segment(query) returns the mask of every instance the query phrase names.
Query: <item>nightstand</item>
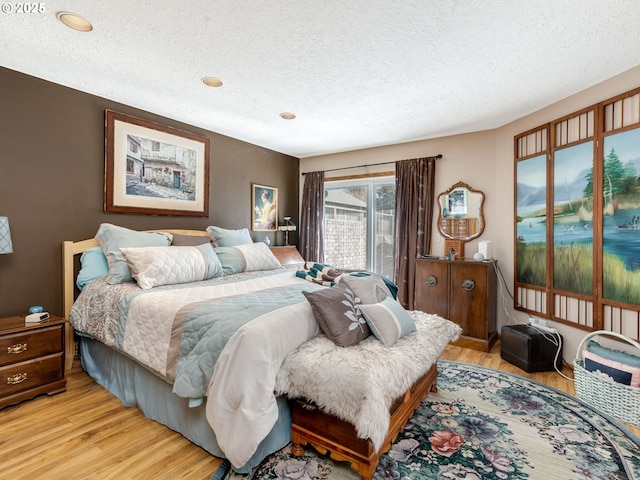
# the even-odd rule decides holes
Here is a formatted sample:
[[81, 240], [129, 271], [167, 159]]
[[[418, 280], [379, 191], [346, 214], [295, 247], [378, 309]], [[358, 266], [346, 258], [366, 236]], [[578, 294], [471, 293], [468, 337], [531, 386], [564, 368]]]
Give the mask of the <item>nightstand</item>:
[[271, 246], [270, 248], [273, 253], [283, 266], [288, 267], [296, 267], [300, 269], [304, 268], [305, 261], [295, 246]]
[[60, 317], [52, 316], [49, 320], [38, 323], [26, 323], [23, 316], [0, 318], [0, 408], [28, 399], [44, 393], [51, 395], [66, 390], [65, 369], [65, 331], [66, 321]]

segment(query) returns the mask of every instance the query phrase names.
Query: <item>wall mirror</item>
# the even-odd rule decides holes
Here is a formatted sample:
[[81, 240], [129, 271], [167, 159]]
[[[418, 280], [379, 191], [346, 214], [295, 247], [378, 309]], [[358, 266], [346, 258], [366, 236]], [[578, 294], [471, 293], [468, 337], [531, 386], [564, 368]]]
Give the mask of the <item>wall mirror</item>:
[[452, 186], [446, 191], [441, 193], [438, 197], [439, 210], [438, 223], [438, 230], [443, 237], [457, 240], [468, 241], [478, 237], [482, 234], [485, 224], [483, 212], [483, 207], [485, 196], [483, 192], [474, 189], [465, 183], [459, 182]]

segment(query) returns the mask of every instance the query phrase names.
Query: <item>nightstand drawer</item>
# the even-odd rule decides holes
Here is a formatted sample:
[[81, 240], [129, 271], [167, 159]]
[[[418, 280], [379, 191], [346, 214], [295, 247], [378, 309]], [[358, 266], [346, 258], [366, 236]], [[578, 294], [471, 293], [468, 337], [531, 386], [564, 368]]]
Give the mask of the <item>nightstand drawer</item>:
[[29, 360], [0, 368], [0, 397], [9, 396], [13, 394], [59, 381], [64, 381], [64, 355], [62, 351], [58, 353], [34, 360]]
[[31, 330], [10, 335], [3, 336], [0, 340], [0, 366], [6, 365], [60, 352], [64, 350], [63, 339], [63, 329], [62, 325], [57, 325], [52, 327], [35, 330]]

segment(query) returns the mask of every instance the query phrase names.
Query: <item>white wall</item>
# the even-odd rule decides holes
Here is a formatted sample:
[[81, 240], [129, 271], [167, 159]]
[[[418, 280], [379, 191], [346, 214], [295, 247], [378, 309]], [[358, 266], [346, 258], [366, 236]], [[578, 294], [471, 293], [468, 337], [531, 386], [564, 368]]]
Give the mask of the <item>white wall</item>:
[[[300, 172], [308, 172], [342, 167], [393, 161], [442, 154], [443, 158], [438, 160], [436, 172], [436, 192], [442, 192], [458, 181], [462, 181], [485, 193], [485, 214], [486, 228], [481, 237], [467, 243], [465, 247], [466, 257], [471, 257], [477, 250], [477, 243], [482, 240], [492, 240], [492, 256], [496, 258], [507, 282], [508, 290], [513, 293], [514, 253], [514, 136], [523, 132], [640, 86], [640, 65], [620, 75], [497, 129], [467, 134], [303, 159], [300, 162]], [[498, 328], [509, 323], [523, 323], [529, 321], [525, 314], [513, 310], [513, 303], [503, 287], [499, 292]], [[584, 331], [558, 324], [553, 324], [564, 337], [564, 357], [567, 362], [572, 363]], [[386, 165], [326, 173], [326, 177], [370, 173], [393, 170], [393, 165]], [[442, 255], [444, 250], [442, 238], [437, 232], [434, 221], [432, 253]], [[304, 179], [301, 177], [301, 193]], [[502, 294], [507, 300], [503, 303]]]

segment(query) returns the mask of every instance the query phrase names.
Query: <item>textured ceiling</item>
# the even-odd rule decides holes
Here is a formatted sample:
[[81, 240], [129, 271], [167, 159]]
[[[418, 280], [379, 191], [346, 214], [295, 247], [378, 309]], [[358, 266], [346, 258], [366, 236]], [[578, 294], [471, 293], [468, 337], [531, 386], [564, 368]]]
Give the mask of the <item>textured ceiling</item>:
[[[43, 13], [16, 13], [17, 3], [7, 2], [13, 13], [0, 13], [0, 65], [12, 69], [300, 158], [495, 128], [640, 64], [640, 0], [546, 0], [526, 1], [500, 0], [276, 0], [271, 2], [251, 0], [141, 0], [46, 0]], [[67, 29], [56, 17], [58, 11], [72, 11], [90, 20], [95, 28], [87, 34]], [[204, 87], [201, 77], [216, 76], [225, 83], [221, 88]], [[294, 112], [298, 118], [289, 122], [278, 117], [282, 111]]]

